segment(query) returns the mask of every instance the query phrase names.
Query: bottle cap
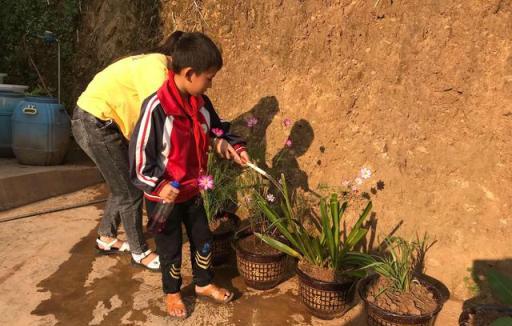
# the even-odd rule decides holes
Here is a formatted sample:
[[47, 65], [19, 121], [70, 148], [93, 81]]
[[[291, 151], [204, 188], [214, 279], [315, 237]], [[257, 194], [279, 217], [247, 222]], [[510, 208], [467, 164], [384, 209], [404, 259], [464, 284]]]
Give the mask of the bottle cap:
[[175, 180], [171, 182], [171, 186], [175, 187], [173, 188], [178, 188], [180, 187], [180, 183], [177, 181]]

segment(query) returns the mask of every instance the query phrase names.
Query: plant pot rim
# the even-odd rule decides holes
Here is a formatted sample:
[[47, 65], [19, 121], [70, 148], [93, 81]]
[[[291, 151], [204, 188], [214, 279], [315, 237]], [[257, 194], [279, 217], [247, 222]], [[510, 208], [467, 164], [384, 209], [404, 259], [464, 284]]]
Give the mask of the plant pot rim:
[[283, 252], [279, 252], [274, 254], [261, 254], [248, 251], [244, 249], [239, 245], [239, 241], [253, 234], [253, 232], [251, 232], [240, 237], [238, 236], [240, 232], [236, 232], [235, 234], [235, 238], [233, 242], [233, 246], [235, 250], [239, 252], [243, 255], [247, 257], [250, 257], [258, 259], [259, 258], [263, 258], [275, 260], [281, 259], [283, 257], [287, 255]]
[[373, 281], [381, 277], [381, 276], [377, 274], [373, 274], [366, 277], [362, 279], [359, 283], [358, 287], [358, 291], [359, 295], [366, 305], [379, 312], [379, 314], [403, 320], [427, 320], [438, 314], [442, 308], [444, 303], [442, 296], [439, 290], [430, 282], [425, 278], [420, 275], [413, 278], [417, 279], [423, 285], [427, 287], [429, 291], [433, 293], [436, 304], [436, 308], [432, 312], [419, 315], [415, 315], [401, 314], [388, 311], [367, 300], [366, 287]]
[[336, 287], [345, 287], [349, 284], [356, 282], [356, 280], [354, 279], [348, 279], [344, 282], [338, 282], [334, 281], [332, 282], [320, 280], [313, 277], [309, 275], [305, 272], [300, 269], [298, 264], [296, 270], [297, 275], [303, 279], [304, 279], [309, 283], [313, 283], [317, 286], [319, 286], [326, 289], [327, 290], [335, 290]]
[[470, 315], [475, 315], [481, 312], [497, 312], [502, 313], [512, 318], [512, 307], [510, 306], [499, 304], [473, 304], [463, 309], [463, 310], [459, 317], [459, 325], [465, 325], [469, 321]]
[[[218, 216], [225, 215], [227, 215], [231, 220], [235, 221], [234, 228], [233, 230], [226, 230], [222, 232], [216, 233], [212, 230], [213, 235], [216, 236], [220, 237], [225, 236], [229, 234], [234, 234], [239, 226], [240, 226], [240, 220], [239, 216], [231, 212], [222, 211], [215, 215], [214, 219], [218, 218]], [[213, 223], [209, 222], [208, 224], [209, 226]]]

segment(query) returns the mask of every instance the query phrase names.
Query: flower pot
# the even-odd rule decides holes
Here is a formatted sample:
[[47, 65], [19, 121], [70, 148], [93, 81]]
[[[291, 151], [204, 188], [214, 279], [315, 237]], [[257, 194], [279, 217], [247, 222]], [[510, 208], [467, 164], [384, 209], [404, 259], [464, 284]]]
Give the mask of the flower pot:
[[459, 326], [468, 326], [487, 325], [491, 323], [495, 320], [502, 317], [512, 317], [512, 307], [500, 305], [483, 304], [469, 307], [464, 309], [459, 318]]
[[221, 227], [216, 230], [212, 230], [213, 236], [213, 256], [212, 261], [214, 266], [218, 266], [226, 263], [229, 259], [233, 252], [232, 246], [232, 242], [235, 232], [236, 228], [238, 228], [240, 221], [239, 217], [232, 213], [225, 212], [221, 214], [215, 219], [219, 220], [222, 218], [228, 218], [230, 221], [230, 226], [227, 228], [223, 228]]
[[440, 292], [434, 285], [425, 278], [419, 277], [415, 277], [419, 282], [431, 292], [436, 303], [436, 307], [433, 311], [419, 315], [414, 315], [400, 314], [386, 310], [373, 303], [368, 301], [367, 294], [368, 287], [379, 278], [379, 275], [372, 275], [361, 280], [358, 291], [360, 296], [364, 303], [367, 314], [367, 324], [370, 326], [404, 326], [408, 325], [423, 326], [431, 326], [435, 324], [435, 320], [439, 312], [442, 308], [444, 301]]
[[351, 308], [355, 293], [356, 284], [356, 280], [348, 280], [344, 282], [327, 282], [316, 279], [308, 275], [298, 267], [296, 270], [299, 281], [299, 292], [301, 301], [313, 315], [322, 319], [332, 319], [341, 316]]
[[279, 252], [264, 254], [249, 251], [241, 246], [241, 241], [247, 237], [252, 236], [252, 233], [238, 233], [235, 237], [234, 245], [236, 252], [238, 270], [244, 281], [247, 286], [259, 290], [267, 290], [272, 288], [279, 284], [283, 279], [286, 273], [287, 261], [287, 256], [283, 253]]

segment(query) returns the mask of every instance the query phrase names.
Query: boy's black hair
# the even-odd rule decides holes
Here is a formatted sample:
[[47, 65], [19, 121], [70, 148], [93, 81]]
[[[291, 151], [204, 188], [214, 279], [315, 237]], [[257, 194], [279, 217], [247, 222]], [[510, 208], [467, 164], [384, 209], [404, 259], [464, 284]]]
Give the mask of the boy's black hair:
[[172, 39], [172, 61], [171, 65], [172, 69], [175, 73], [179, 73], [183, 69], [190, 66], [194, 72], [198, 74], [202, 73], [211, 69], [219, 70], [223, 67], [223, 62], [221, 52], [212, 40], [204, 34], [199, 32], [186, 32], [176, 31], [171, 35], [170, 39]]

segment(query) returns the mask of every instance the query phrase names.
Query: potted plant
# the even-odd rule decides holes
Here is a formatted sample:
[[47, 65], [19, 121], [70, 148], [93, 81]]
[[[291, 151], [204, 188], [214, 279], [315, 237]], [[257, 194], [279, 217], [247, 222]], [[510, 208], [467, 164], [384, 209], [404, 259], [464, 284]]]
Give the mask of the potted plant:
[[465, 308], [460, 316], [459, 321], [459, 326], [476, 326], [480, 325], [501, 326], [512, 325], [512, 277], [509, 276], [493, 268], [484, 273], [486, 275], [479, 275], [479, 279], [488, 281], [491, 293], [493, 298], [497, 299], [500, 304], [472, 304]]
[[287, 269], [287, 264], [286, 255], [280, 251], [273, 248], [255, 236], [255, 232], [263, 232], [271, 237], [275, 232], [275, 228], [272, 227], [263, 216], [261, 210], [257, 209], [256, 198], [260, 197], [265, 198], [269, 205], [275, 205], [275, 196], [269, 192], [268, 184], [257, 174], [252, 171], [247, 171], [241, 176], [239, 188], [243, 203], [249, 214], [249, 224], [239, 230], [235, 236], [234, 247], [236, 251], [238, 271], [243, 278], [245, 283], [248, 287], [260, 290], [267, 290], [273, 288], [283, 280]]
[[240, 222], [239, 218], [233, 212], [235, 205], [237, 185], [236, 184], [236, 176], [238, 172], [228, 161], [219, 159], [213, 152], [209, 152], [207, 166], [207, 175], [200, 177], [198, 182], [201, 189], [201, 194], [210, 229], [213, 234], [213, 255], [212, 259], [213, 265], [219, 265], [226, 262], [232, 252], [231, 244], [235, 231], [238, 227]]
[[328, 198], [322, 198], [320, 202], [320, 217], [315, 217], [310, 214], [302, 216], [297, 216], [289, 196], [284, 176], [282, 176], [279, 188], [283, 200], [279, 208], [271, 207], [261, 196], [257, 197], [257, 204], [265, 216], [287, 241], [287, 243], [263, 233], [257, 233], [258, 237], [271, 246], [299, 260], [297, 270], [299, 281], [299, 289], [301, 300], [310, 312], [316, 316], [325, 319], [330, 319], [343, 315], [352, 305], [357, 279], [365, 274], [364, 269], [370, 266], [374, 261], [370, 255], [355, 251], [356, 247], [365, 236], [368, 230], [362, 226], [372, 207], [370, 200], [347, 235], [347, 229], [341, 229], [343, 215], [348, 206], [348, 202], [341, 202], [336, 193], [331, 194]]
[[367, 318], [368, 325], [434, 325], [436, 317], [443, 305], [444, 301], [440, 292], [428, 278], [423, 276], [423, 263], [425, 255], [435, 242], [429, 242], [426, 234], [421, 240], [418, 236], [415, 241], [408, 241], [398, 237], [389, 238], [385, 240], [387, 250], [382, 256], [373, 256], [376, 260], [372, 267], [376, 274], [367, 277], [360, 282], [359, 293], [364, 303], [367, 313]]

